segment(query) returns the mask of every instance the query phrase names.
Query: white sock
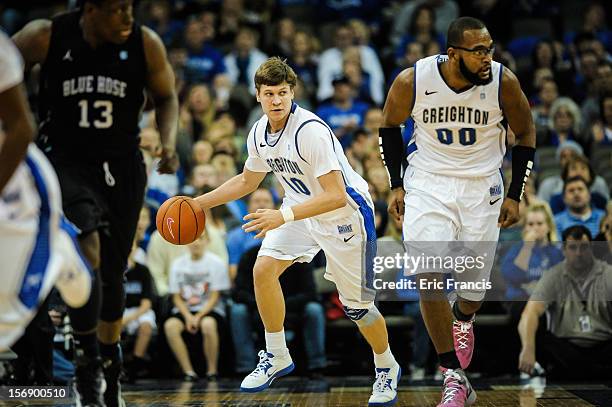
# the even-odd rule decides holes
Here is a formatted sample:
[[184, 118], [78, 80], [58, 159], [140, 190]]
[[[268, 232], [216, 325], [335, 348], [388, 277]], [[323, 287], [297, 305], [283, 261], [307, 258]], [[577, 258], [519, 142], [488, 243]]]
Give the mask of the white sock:
[[388, 345], [387, 348], [382, 354], [376, 354], [374, 351], [374, 363], [377, 368], [389, 368], [395, 365], [396, 361]]
[[285, 339], [285, 334], [284, 329], [280, 331], [272, 333], [266, 331], [265, 336], [266, 348], [267, 352], [279, 357], [285, 356], [288, 352]]

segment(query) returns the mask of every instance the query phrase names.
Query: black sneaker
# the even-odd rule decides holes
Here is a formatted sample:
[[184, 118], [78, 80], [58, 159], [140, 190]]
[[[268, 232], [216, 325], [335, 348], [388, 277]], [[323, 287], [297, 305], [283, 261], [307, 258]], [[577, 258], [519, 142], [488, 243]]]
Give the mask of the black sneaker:
[[126, 404], [122, 397], [121, 390], [120, 377], [122, 370], [121, 358], [113, 359], [104, 358], [103, 365], [104, 376], [107, 385], [106, 390], [104, 393], [104, 400], [107, 407], [125, 407]]
[[90, 358], [86, 356], [77, 356], [75, 362], [75, 380], [73, 384], [77, 407], [102, 407], [106, 406], [103, 396], [106, 389], [106, 384], [102, 370], [102, 363], [100, 358]]
[[183, 381], [186, 382], [195, 382], [199, 380], [199, 377], [194, 373], [185, 373], [183, 377]]

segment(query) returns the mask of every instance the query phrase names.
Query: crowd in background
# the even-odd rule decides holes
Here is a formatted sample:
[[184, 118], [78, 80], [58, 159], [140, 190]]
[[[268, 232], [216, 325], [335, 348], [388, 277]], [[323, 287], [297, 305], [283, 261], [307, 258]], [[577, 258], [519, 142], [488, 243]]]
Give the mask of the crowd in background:
[[[127, 305], [124, 338], [131, 338], [127, 378], [136, 379], [155, 356], [148, 351], [151, 340], [162, 336], [175, 356], [185, 381], [194, 381], [200, 374], [216, 380], [220, 350], [234, 343], [235, 372], [246, 373], [253, 369], [263, 330], [255, 307], [251, 271], [260, 242], [240, 228], [243, 215], [258, 209], [278, 207], [284, 192], [272, 176], [250, 197], [207, 211], [206, 235], [190, 246], [172, 246], [162, 239], [149, 221], [163, 201], [174, 195], [197, 195], [215, 188], [241, 171], [246, 157], [246, 133], [263, 112], [255, 100], [254, 70], [270, 56], [283, 56], [299, 76], [294, 101], [325, 119], [338, 137], [353, 168], [368, 181], [376, 209], [377, 236], [384, 240], [401, 241], [401, 227], [385, 214], [389, 183], [378, 149], [378, 134], [386, 92], [397, 74], [425, 56], [445, 52], [446, 27], [456, 17], [467, 14], [484, 20], [496, 44], [494, 58], [516, 73], [531, 104], [537, 135], [537, 158], [521, 204], [521, 221], [513, 228], [502, 231], [500, 240], [517, 243], [500, 255], [497, 267], [503, 276], [512, 324], [517, 327], [524, 307], [544, 273], [564, 260], [564, 247], [553, 245], [570, 226], [583, 225], [592, 240], [612, 242], [612, 208], [610, 197], [612, 174], [612, 35], [610, 13], [605, 2], [471, 0], [358, 1], [300, 0], [142, 0], [135, 5], [139, 21], [155, 30], [164, 41], [175, 75], [181, 110], [177, 146], [181, 166], [177, 175], [160, 175], [155, 171], [160, 142], [152, 111], [145, 111], [141, 124], [141, 145], [149, 173], [146, 201], [126, 276]], [[286, 296], [289, 335], [301, 335], [309, 374], [320, 375], [327, 365], [325, 331], [326, 321], [343, 317], [338, 299], [332, 295], [322, 301], [316, 271], [325, 261], [318, 257], [312, 265], [297, 264], [280, 279]], [[0, 7], [0, 24], [11, 34], [32, 18], [45, 17], [70, 7], [63, 2], [26, 8], [10, 1]], [[422, 350], [430, 348], [414, 301], [400, 311], [415, 318], [414, 355], [410, 360], [412, 372], [426, 368]], [[70, 373], [63, 308], [51, 301], [51, 317], [57, 326], [58, 360], [54, 366], [65, 366]], [[205, 368], [197, 373], [190, 355], [196, 350], [205, 356]], [[612, 263], [608, 244], [595, 253], [600, 262]], [[595, 338], [603, 343], [612, 343], [612, 322], [607, 319], [609, 336]], [[503, 165], [507, 186], [511, 176], [509, 155]], [[403, 134], [407, 141], [411, 135], [412, 124], [408, 120]], [[507, 144], [514, 142], [510, 131]]]

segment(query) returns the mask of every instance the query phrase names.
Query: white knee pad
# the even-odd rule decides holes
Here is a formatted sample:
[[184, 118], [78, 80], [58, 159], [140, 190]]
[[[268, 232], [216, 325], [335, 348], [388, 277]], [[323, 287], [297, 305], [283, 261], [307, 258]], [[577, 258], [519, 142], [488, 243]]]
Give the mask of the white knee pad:
[[377, 319], [382, 317], [382, 315], [373, 303], [369, 308], [363, 308], [361, 309], [344, 306], [344, 311], [348, 318], [357, 324], [358, 327], [366, 327], [373, 324]]

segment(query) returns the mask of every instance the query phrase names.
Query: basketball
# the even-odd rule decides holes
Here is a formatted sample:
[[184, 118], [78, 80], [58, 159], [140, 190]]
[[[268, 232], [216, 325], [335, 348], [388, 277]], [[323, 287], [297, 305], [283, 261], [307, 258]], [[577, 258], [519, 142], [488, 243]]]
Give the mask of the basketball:
[[160, 207], [157, 212], [156, 221], [157, 228], [162, 237], [167, 241], [176, 245], [184, 245], [192, 243], [203, 233], [205, 226], [205, 216], [204, 212], [195, 200], [186, 196], [175, 196], [165, 201]]

